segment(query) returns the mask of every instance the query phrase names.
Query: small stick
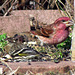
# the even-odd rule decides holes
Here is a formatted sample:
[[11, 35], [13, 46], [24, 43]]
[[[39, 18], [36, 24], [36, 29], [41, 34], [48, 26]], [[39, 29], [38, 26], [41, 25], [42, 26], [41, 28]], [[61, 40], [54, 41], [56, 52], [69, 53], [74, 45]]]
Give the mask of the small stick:
[[44, 0], [46, 1], [41, 5], [44, 6], [44, 4], [48, 1]]
[[71, 7], [73, 10], [74, 8], [69, 1], [70, 0], [67, 0], [67, 1]]
[[4, 64], [12, 71], [11, 67], [10, 67], [5, 61], [1, 60], [0, 61]]
[[65, 7], [67, 13], [73, 22], [75, 21], [73, 20], [71, 15], [68, 11], [66, 7], [62, 2], [61, 0], [58, 1]]
[[7, 11], [4, 15], [4, 18], [12, 8], [13, 6], [17, 1], [18, 0], [16, 0]]
[[8, 75], [12, 75], [16, 73], [20, 67], [17, 68], [17, 69], [8, 74]]
[[56, 1], [55, 2], [55, 3], [59, 11], [62, 16], [66, 16], [64, 14], [63, 15], [59, 8]]

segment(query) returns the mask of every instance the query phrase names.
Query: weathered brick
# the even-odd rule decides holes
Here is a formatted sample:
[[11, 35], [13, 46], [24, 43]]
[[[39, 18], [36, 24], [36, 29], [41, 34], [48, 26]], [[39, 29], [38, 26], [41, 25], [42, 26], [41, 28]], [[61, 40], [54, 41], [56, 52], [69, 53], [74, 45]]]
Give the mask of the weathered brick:
[[[37, 73], [42, 73], [43, 74], [45, 72], [51, 71], [56, 72], [63, 73], [67, 72], [72, 69], [75, 68], [75, 62], [67, 61], [63, 61], [59, 63], [58, 64], [53, 62], [30, 62], [31, 64], [32, 65], [28, 65], [28, 62], [12, 62], [14, 63], [10, 62], [7, 62], [7, 64], [13, 69], [11, 70], [15, 70], [19, 67], [20, 67], [18, 71], [16, 72], [19, 73], [25, 73], [26, 71], [30, 71], [34, 73], [34, 75]], [[6, 67], [3, 66], [2, 68], [4, 69]], [[9, 69], [4, 70], [6, 71]]]
[[12, 11], [11, 13], [12, 15], [4, 17], [0, 17], [0, 34], [4, 33], [3, 32], [8, 34], [6, 35], [12, 36], [17, 33], [25, 32], [29, 32], [30, 30], [30, 22], [29, 21], [30, 15], [32, 15], [36, 18], [37, 15], [37, 19], [40, 23], [41, 22], [49, 24], [53, 23], [57, 18], [61, 17], [61, 15], [58, 10], [18, 10], [20, 11], [16, 10], [18, 11]]

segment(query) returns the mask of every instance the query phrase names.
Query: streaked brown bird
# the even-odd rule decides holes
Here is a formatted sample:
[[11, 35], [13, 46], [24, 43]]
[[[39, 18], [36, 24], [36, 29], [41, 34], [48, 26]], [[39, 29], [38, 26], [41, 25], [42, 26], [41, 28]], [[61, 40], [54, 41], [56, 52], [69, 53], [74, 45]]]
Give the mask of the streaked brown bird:
[[72, 24], [73, 26], [73, 24], [70, 18], [66, 17], [61, 17], [57, 19], [53, 24], [48, 25], [38, 26], [41, 28], [37, 29], [35, 30], [37, 31], [31, 31], [31, 33], [35, 35], [37, 37], [39, 37], [37, 38], [41, 41], [41, 45], [43, 45], [43, 43], [55, 45], [56, 44], [58, 44], [64, 41], [64, 39], [65, 41], [69, 34], [69, 28]]

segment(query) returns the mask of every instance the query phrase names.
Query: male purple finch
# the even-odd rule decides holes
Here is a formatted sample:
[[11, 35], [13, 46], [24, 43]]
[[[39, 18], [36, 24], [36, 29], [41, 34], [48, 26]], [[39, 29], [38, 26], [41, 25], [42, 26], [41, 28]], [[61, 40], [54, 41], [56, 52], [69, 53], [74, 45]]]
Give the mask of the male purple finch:
[[48, 44], [52, 44], [53, 45], [58, 44], [62, 42], [68, 37], [69, 33], [69, 27], [74, 24], [71, 23], [71, 19], [67, 17], [61, 17], [59, 18], [53, 23], [49, 25], [38, 26], [40, 27], [40, 29], [36, 29], [36, 31], [31, 31], [31, 33], [35, 35], [37, 38], [38, 36], [38, 38], [41, 42], [41, 44], [45, 43]]

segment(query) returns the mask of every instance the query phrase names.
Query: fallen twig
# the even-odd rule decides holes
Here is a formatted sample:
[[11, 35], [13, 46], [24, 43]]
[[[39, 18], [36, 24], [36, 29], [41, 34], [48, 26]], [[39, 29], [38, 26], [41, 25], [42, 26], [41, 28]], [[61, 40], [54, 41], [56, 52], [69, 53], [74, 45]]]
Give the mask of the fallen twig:
[[57, 7], [57, 8], [62, 16], [65, 16], [65, 14], [62, 14], [61, 10], [60, 10], [58, 5], [56, 0], [55, 3]]
[[75, 21], [73, 20], [71, 15], [68, 11], [66, 7], [61, 0], [58, 1], [63, 5], [66, 10], [66, 15], [67, 13], [73, 22]]
[[16, 0], [7, 11], [4, 15], [4, 18], [12, 8], [13, 6], [17, 1], [18, 0]]
[[13, 70], [11, 68], [5, 61], [1, 60], [0, 61], [1, 63], [7, 66], [10, 70], [11, 71]]
[[14, 70], [8, 74], [6, 75], [12, 75], [16, 73], [20, 67], [19, 67], [15, 70]]

